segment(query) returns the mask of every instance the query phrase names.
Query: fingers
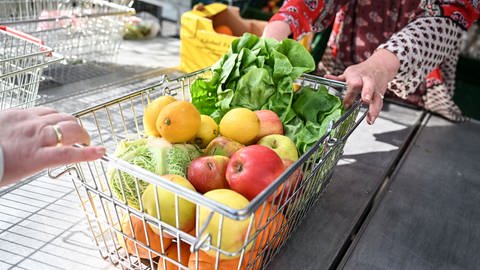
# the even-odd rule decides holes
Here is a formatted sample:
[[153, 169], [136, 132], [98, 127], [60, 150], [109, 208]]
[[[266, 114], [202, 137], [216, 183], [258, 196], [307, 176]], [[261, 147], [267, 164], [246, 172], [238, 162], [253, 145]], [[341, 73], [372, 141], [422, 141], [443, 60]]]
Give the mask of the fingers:
[[362, 78], [362, 77], [358, 76], [354, 76], [354, 75], [350, 76], [347, 74], [345, 78], [346, 78], [347, 89], [343, 102], [345, 107], [348, 108], [352, 105], [356, 97], [362, 90], [363, 83]]
[[90, 143], [90, 137], [86, 130], [82, 127], [76, 122], [66, 121], [57, 124], [63, 133], [63, 140], [62, 144], [67, 145], [71, 145], [75, 143], [83, 144], [85, 145], [89, 145]]
[[373, 93], [375, 94], [372, 94], [372, 99], [369, 105], [369, 111], [367, 115], [367, 123], [371, 125], [372, 124], [373, 124], [380, 113], [383, 106], [383, 99], [381, 95], [379, 93], [377, 94]]
[[50, 114], [44, 115], [41, 117], [41, 121], [48, 125], [52, 125], [56, 124], [60, 122], [67, 121], [77, 122], [76, 118], [72, 115], [64, 113], [52, 113]]
[[[41, 137], [42, 137], [43, 146], [55, 146], [58, 144], [67, 145], [71, 145], [77, 143], [85, 145], [90, 145], [90, 137], [86, 130], [80, 126], [77, 122], [69, 121], [63, 121], [55, 124], [57, 130], [51, 125], [47, 125], [43, 128]], [[60, 135], [56, 133], [59, 131]]]
[[31, 111], [30, 112], [36, 115], [40, 116], [57, 113], [59, 112], [55, 110], [55, 109], [47, 107], [34, 107], [27, 110]]
[[40, 162], [39, 167], [44, 168], [49, 168], [62, 165], [86, 161], [92, 161], [101, 158], [105, 153], [105, 148], [101, 146], [90, 146], [82, 148], [71, 146], [61, 146], [59, 147], [45, 147], [40, 149], [37, 154], [36, 160]]
[[362, 101], [365, 103], [370, 104], [374, 95], [375, 91], [375, 81], [371, 78], [367, 76], [363, 76], [365, 77], [362, 77], [363, 87], [362, 85], [361, 95]]
[[326, 73], [325, 78], [333, 80], [341, 81], [345, 81], [345, 76], [342, 74], [337, 76], [329, 74], [327, 74]]

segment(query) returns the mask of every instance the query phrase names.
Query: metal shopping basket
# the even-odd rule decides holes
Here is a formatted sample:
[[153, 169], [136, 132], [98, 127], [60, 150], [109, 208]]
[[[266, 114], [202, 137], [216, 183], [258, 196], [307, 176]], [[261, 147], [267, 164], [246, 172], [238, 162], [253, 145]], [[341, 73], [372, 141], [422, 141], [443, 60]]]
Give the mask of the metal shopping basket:
[[[21, 1], [13, 0], [1, 0], [0, 5], [0, 24], [14, 28], [39, 38], [58, 53], [65, 57], [63, 64], [68, 63], [69, 65], [54, 65], [55, 70], [62, 68], [67, 70], [72, 65], [82, 63], [86, 61], [103, 62], [109, 62], [113, 61], [122, 40], [125, 17], [135, 13], [134, 9], [110, 2], [98, 0], [25, 0]], [[61, 70], [53, 73], [52, 77], [58, 77], [63, 74]]]
[[[269, 186], [244, 208], [236, 209], [224, 205], [148, 171], [107, 154], [100, 160], [67, 166], [60, 171], [49, 171], [52, 178], [68, 173], [72, 179], [88, 221], [95, 242], [102, 256], [123, 269], [181, 269], [263, 269], [267, 267], [275, 255], [320, 196], [328, 183], [334, 168], [342, 153], [345, 141], [366, 115], [358, 116], [362, 104], [358, 101], [335, 123], [331, 123], [329, 131]], [[93, 144], [101, 144], [107, 148], [107, 153], [111, 153], [124, 138], [139, 138], [143, 136], [142, 114], [149, 101], [163, 95], [171, 95], [181, 99], [188, 99], [189, 87], [197, 77], [210, 78], [211, 71], [206, 69], [171, 80], [165, 78], [158, 84], [76, 113], [78, 120], [91, 134]], [[140, 185], [150, 183], [170, 192], [175, 202], [169, 213], [174, 213], [175, 223], [164, 222], [161, 216], [152, 216], [145, 213], [141, 202], [138, 208], [131, 206], [125, 196], [118, 198], [113, 193], [107, 174], [113, 168], [134, 178], [138, 198]], [[181, 210], [179, 206], [186, 201], [195, 204], [197, 212], [208, 208], [203, 224], [197, 214], [195, 230], [187, 231], [180, 229]], [[344, 83], [304, 74], [297, 82], [317, 89], [323, 84], [339, 95], [346, 88]], [[230, 237], [225, 230], [232, 229], [232, 222], [243, 222], [244, 234], [234, 236], [242, 240], [237, 250], [223, 248], [222, 239]], [[205, 233], [209, 226], [214, 226], [214, 230], [220, 234], [216, 237]], [[162, 205], [157, 193], [155, 205]], [[174, 268], [163, 268], [168, 264]]]
[[42, 40], [5, 26], [0, 26], [0, 110], [14, 107], [19, 108], [26, 108], [33, 107], [37, 98], [39, 84], [42, 78], [43, 69], [50, 64], [60, 61], [62, 59], [59, 55], [52, 56], [53, 50], [43, 44]]

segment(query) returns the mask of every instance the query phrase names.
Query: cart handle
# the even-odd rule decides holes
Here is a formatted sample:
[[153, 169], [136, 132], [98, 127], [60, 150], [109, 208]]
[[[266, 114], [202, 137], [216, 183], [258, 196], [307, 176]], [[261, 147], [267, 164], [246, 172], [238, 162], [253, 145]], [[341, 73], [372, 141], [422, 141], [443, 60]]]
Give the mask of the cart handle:
[[[35, 37], [31, 35], [15, 29], [2, 25], [0, 25], [0, 30], [4, 31], [10, 34], [21, 38], [34, 43], [41, 45], [40, 51], [45, 52], [49, 50], [45, 45], [44, 41], [42, 39]], [[52, 54], [51, 52], [47, 54], [47, 56], [51, 56]]]

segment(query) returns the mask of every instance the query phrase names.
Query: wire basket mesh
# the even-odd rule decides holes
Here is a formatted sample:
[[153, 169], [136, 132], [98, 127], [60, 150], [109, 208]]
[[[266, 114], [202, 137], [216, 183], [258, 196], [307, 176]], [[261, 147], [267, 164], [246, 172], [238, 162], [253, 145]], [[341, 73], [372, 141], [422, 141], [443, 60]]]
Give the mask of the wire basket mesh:
[[[331, 122], [329, 131], [313, 146], [261, 193], [241, 209], [227, 206], [148, 171], [107, 154], [99, 161], [71, 165], [57, 175], [50, 174], [55, 178], [69, 171], [88, 221], [95, 242], [102, 256], [123, 269], [265, 269], [288, 238], [321, 195], [328, 183], [334, 168], [341, 155], [347, 138], [365, 116], [357, 117], [361, 106], [358, 100], [337, 122]], [[178, 99], [189, 99], [189, 87], [197, 77], [209, 78], [211, 71], [203, 70], [172, 80], [165, 79], [160, 83], [77, 113], [78, 122], [91, 133], [92, 143], [104, 145], [111, 154], [124, 139], [139, 138], [143, 136], [142, 112], [149, 101], [164, 95], [174, 96]], [[131, 196], [137, 196], [140, 205], [133, 206], [125, 195], [128, 187], [122, 187], [122, 196], [115, 195], [110, 180], [112, 170], [132, 176], [134, 188], [129, 190]], [[304, 74], [297, 82], [317, 89], [323, 85], [328, 87], [339, 96], [345, 87], [343, 83]], [[158, 215], [147, 214], [148, 205], [142, 199], [139, 190], [143, 184], [154, 185], [154, 204], [157, 208]], [[183, 206], [186, 202], [193, 205], [195, 221], [192, 227], [186, 227], [182, 221], [187, 212]], [[161, 210], [164, 205], [169, 206], [168, 211]], [[173, 215], [174, 220], [168, 220], [168, 215]], [[165, 201], [168, 193], [170, 201]]]
[[0, 26], [0, 44], [3, 44], [0, 48], [0, 110], [11, 108], [26, 108], [33, 107], [37, 99], [39, 84], [42, 79], [42, 71], [49, 65], [62, 59], [58, 56], [52, 56], [52, 49], [42, 44], [42, 41], [36, 38], [4, 26]]
[[[2, 0], [0, 4], [0, 24], [6, 25], [39, 38], [58, 53], [65, 57], [65, 62], [69, 64], [78, 64], [86, 61], [105, 62], [113, 61], [122, 40], [124, 21], [125, 17], [135, 13], [134, 9], [106, 1], [96, 0], [26, 0], [22, 1], [10, 0]], [[63, 73], [52, 73], [52, 77], [59, 76]], [[55, 65], [56, 69], [63, 66]]]

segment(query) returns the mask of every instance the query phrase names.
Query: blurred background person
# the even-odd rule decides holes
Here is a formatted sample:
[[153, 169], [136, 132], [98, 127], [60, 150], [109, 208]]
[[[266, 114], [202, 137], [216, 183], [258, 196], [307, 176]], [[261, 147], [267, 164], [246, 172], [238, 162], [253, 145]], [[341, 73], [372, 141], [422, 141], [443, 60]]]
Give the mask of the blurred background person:
[[453, 100], [455, 88], [455, 75], [463, 34], [478, 19], [480, 11], [480, 1], [474, 0], [439, 1], [425, 0], [390, 0], [384, 1], [362, 0], [290, 0], [284, 2], [278, 13], [273, 16], [264, 31], [263, 36], [280, 40], [290, 36], [297, 40], [311, 32], [322, 32], [333, 23], [332, 31], [326, 49], [318, 66], [318, 73], [327, 77], [347, 81], [347, 91], [344, 102], [347, 107], [360, 92], [363, 101], [369, 105], [368, 123], [373, 123], [382, 108], [384, 95], [410, 103], [440, 115], [452, 121], [459, 122], [466, 119]]

